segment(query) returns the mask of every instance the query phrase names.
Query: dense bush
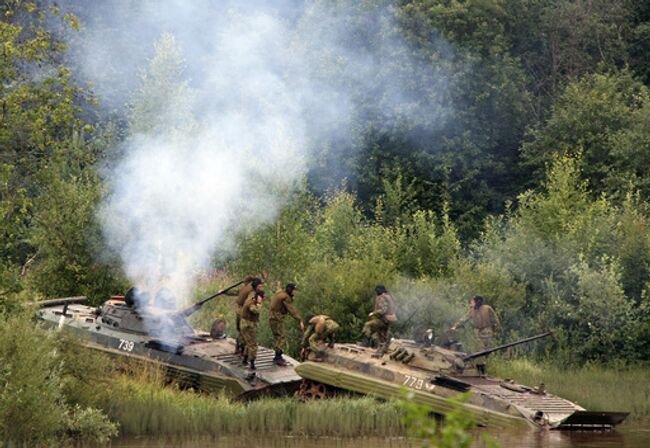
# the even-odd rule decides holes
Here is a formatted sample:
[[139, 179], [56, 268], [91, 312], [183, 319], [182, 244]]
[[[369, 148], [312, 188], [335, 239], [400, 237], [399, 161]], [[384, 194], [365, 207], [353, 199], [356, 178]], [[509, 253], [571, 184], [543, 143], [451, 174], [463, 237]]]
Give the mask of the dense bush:
[[51, 444], [55, 440], [63, 441], [69, 438], [104, 443], [117, 434], [117, 427], [99, 410], [77, 404], [68, 404], [77, 402], [75, 383], [67, 363], [70, 358], [64, 355], [66, 348], [56, 334], [46, 331], [31, 321], [29, 314], [23, 312], [12, 316], [0, 315], [0, 402], [0, 440], [22, 444]]

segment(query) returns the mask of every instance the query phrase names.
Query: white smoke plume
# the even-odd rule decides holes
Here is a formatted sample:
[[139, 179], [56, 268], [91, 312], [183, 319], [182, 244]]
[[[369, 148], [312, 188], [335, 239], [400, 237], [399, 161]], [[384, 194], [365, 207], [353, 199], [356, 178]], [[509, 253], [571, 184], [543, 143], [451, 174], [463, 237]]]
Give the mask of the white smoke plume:
[[[278, 2], [272, 4], [252, 2], [174, 1], [100, 1], [95, 10], [86, 4], [78, 10], [86, 24], [81, 37], [73, 42], [71, 53], [105, 105], [121, 108], [128, 90], [132, 102], [130, 132], [118, 159], [107, 173], [109, 191], [101, 215], [107, 242], [120, 255], [126, 275], [140, 289], [154, 293], [165, 286], [183, 303], [187, 303], [196, 275], [208, 267], [215, 249], [230, 247], [233, 233], [272, 221], [291, 189], [304, 179], [323, 139], [338, 142], [344, 150], [354, 147], [356, 118], [371, 111], [383, 120], [378, 126], [395, 126], [411, 121], [442, 121], [440, 101], [448, 81], [442, 69], [424, 58], [420, 62], [396, 31], [391, 9], [380, 3], [364, 11], [355, 1], [343, 6], [320, 2]], [[148, 69], [144, 77], [136, 75], [135, 67]]]

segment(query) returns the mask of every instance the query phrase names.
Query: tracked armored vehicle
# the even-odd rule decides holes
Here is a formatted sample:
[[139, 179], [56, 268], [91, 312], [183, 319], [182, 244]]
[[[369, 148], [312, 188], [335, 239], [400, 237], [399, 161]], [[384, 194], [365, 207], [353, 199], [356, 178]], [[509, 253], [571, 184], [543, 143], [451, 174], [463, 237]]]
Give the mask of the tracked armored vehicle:
[[209, 392], [224, 391], [231, 396], [243, 399], [250, 399], [262, 396], [282, 396], [295, 391], [301, 380], [294, 369], [298, 362], [286, 356], [287, 366], [281, 367], [273, 363], [274, 351], [263, 347], [258, 347], [257, 369], [253, 371], [246, 367], [235, 353], [235, 339], [227, 337], [211, 337], [209, 333], [194, 330], [187, 321], [187, 317], [200, 308], [207, 299], [182, 311], [161, 310], [136, 307], [120, 296], [115, 296], [98, 308], [82, 305], [86, 297], [76, 297], [46, 301], [39, 304], [38, 316], [48, 325], [66, 330], [78, 336], [84, 346], [114, 355], [153, 363], [163, 366], [168, 376], [196, 389]]
[[482, 426], [563, 429], [607, 429], [621, 423], [629, 413], [622, 412], [590, 412], [570, 401], [548, 393], [543, 386], [533, 387], [518, 384], [513, 381], [479, 374], [474, 360], [493, 352], [550, 335], [547, 333], [480, 352], [469, 354], [449, 348], [418, 343], [410, 340], [392, 340], [386, 354], [380, 359], [372, 357], [374, 350], [355, 344], [339, 344], [327, 350], [323, 362], [306, 361], [295, 369], [305, 380], [300, 389], [303, 399], [317, 399], [337, 390], [371, 395], [386, 399], [403, 397], [405, 388], [415, 402], [428, 406], [437, 414], [443, 416], [454, 408], [450, 399], [462, 393], [468, 393], [468, 397], [461, 406]]

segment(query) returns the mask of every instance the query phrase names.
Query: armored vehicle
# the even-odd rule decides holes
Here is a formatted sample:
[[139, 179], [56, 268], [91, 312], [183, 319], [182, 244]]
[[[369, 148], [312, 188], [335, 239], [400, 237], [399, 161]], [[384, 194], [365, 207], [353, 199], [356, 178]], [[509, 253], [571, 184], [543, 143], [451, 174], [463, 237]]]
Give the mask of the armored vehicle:
[[469, 395], [460, 406], [473, 416], [480, 426], [564, 429], [599, 429], [610, 428], [622, 422], [628, 414], [623, 412], [590, 412], [576, 404], [547, 392], [543, 384], [533, 387], [518, 384], [513, 381], [479, 374], [475, 360], [492, 352], [548, 336], [550, 332], [540, 335], [480, 352], [469, 354], [450, 348], [419, 343], [409, 340], [392, 340], [385, 355], [381, 358], [372, 357], [374, 350], [355, 344], [338, 344], [326, 350], [326, 356], [322, 362], [313, 362], [313, 356], [296, 368], [297, 373], [307, 380], [301, 387], [300, 392], [303, 400], [316, 399], [338, 390], [371, 395], [386, 399], [403, 397], [405, 388], [415, 402], [428, 406], [437, 414], [443, 416], [455, 406], [450, 399], [464, 392]]
[[120, 296], [114, 296], [98, 308], [82, 305], [86, 297], [76, 297], [39, 302], [38, 316], [49, 325], [70, 331], [81, 339], [83, 345], [107, 353], [162, 365], [168, 374], [183, 384], [208, 392], [224, 390], [230, 395], [244, 400], [261, 396], [279, 396], [294, 392], [302, 381], [294, 369], [299, 362], [285, 355], [287, 366], [281, 367], [273, 363], [274, 351], [259, 346], [256, 371], [249, 370], [235, 353], [235, 339], [219, 334], [211, 334], [195, 330], [187, 321], [187, 317], [197, 310], [208, 300], [227, 290], [223, 290], [213, 296], [181, 311], [139, 307]]

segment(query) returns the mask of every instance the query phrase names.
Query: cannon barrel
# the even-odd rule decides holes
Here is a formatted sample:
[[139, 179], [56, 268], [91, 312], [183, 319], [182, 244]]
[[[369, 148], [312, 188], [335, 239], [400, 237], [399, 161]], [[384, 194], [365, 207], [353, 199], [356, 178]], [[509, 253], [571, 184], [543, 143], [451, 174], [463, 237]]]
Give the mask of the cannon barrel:
[[40, 308], [44, 308], [62, 305], [75, 304], [82, 303], [87, 300], [87, 296], [73, 296], [75, 297], [70, 297], [30, 302], [26, 304], [30, 306], [35, 305]]
[[464, 356], [462, 361], [467, 361], [473, 359], [490, 354], [491, 353], [511, 347], [529, 342], [546, 337], [552, 335], [552, 332], [546, 332], [541, 334], [533, 336], [513, 342], [501, 345], [490, 349], [472, 353]]
[[244, 283], [244, 279], [238, 282], [227, 287], [208, 297], [204, 299], [179, 311], [178, 310], [178, 314], [185, 317], [189, 317], [200, 309], [204, 304], [213, 299]]

